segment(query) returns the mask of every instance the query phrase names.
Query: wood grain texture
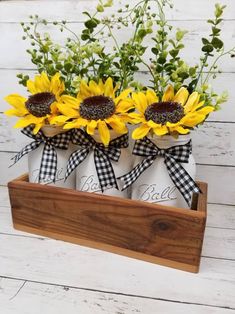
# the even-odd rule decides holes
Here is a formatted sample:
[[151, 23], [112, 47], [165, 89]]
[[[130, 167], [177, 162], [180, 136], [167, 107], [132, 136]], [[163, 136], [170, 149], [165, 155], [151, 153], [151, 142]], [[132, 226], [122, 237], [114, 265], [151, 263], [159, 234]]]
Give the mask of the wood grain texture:
[[82, 313], [108, 314], [112, 313], [119, 314], [129, 313], [150, 314], [162, 313], [166, 314], [169, 313], [180, 314], [184, 313], [197, 314], [227, 314], [234, 313], [233, 309], [229, 309], [218, 307], [210, 307], [198, 304], [182, 304], [175, 302], [168, 302], [164, 300], [139, 298], [134, 296], [119, 295], [114, 293], [108, 293], [96, 291], [88, 291], [71, 287], [42, 284], [33, 282], [3, 278], [0, 282], [1, 288], [0, 298], [1, 306], [5, 310], [4, 314], [20, 313], [31, 314], [31, 305], [34, 304], [34, 314], [64, 314], [65, 309], [69, 314]]
[[123, 199], [53, 187], [29, 183], [25, 181], [25, 176], [9, 183], [9, 191], [12, 210], [13, 221], [15, 228], [23, 231], [35, 233], [67, 241], [110, 251], [181, 269], [192, 271], [198, 271], [206, 219], [206, 204], [207, 186], [203, 183], [199, 183], [203, 192], [199, 197], [197, 211], [193, 211]]
[[[119, 255], [51, 239], [35, 237], [15, 236], [0, 234], [0, 275], [8, 277], [53, 284], [112, 292], [123, 294], [136, 295], [152, 298], [157, 298], [179, 302], [188, 303], [204, 304], [212, 306], [235, 308], [235, 261], [226, 259], [206, 258], [202, 257], [201, 261], [200, 272], [195, 274], [184, 272], [154, 264], [148, 263]], [[226, 250], [226, 241], [224, 245]]]
[[[2, 34], [1, 53], [4, 57], [0, 59], [0, 68], [15, 69], [30, 69], [34, 68], [29, 55], [25, 52], [30, 46], [29, 42], [21, 40], [23, 32], [19, 24], [0, 23], [0, 33]], [[174, 21], [171, 23], [174, 28], [178, 28], [187, 29], [188, 31], [184, 41], [185, 47], [181, 54], [187, 64], [192, 65], [198, 64], [200, 61], [202, 44], [201, 41], [201, 37], [207, 37], [211, 29], [205, 21], [193, 21], [183, 20], [181, 21]], [[231, 49], [234, 41], [235, 29], [235, 20], [224, 21], [223, 27], [222, 38], [225, 43], [227, 49]], [[65, 32], [62, 32], [52, 24], [47, 24], [49, 25], [40, 28], [41, 31], [50, 33], [54, 43], [63, 44], [65, 40], [70, 34]], [[114, 31], [116, 37], [119, 43], [127, 42], [133, 35], [133, 27], [129, 25], [129, 28]], [[222, 72], [235, 72], [235, 64], [232, 58], [228, 57], [220, 60], [218, 64]], [[82, 28], [82, 23], [71, 23], [70, 28], [80, 36]], [[106, 43], [107, 51], [111, 51], [109, 49], [115, 45], [111, 37]], [[151, 36], [145, 39], [144, 45], [148, 48], [152, 46]], [[147, 62], [152, 54], [150, 49], [147, 49], [145, 53], [144, 58]], [[145, 71], [148, 69], [141, 63], [139, 69]], [[17, 54], [15, 54], [15, 45], [17, 45]], [[35, 12], [30, 13], [35, 15]]]
[[[47, 0], [16, 0], [12, 1], [0, 1], [0, 21], [6, 23], [18, 23], [22, 21], [29, 22], [29, 15], [33, 13], [34, 14], [42, 15], [51, 21], [56, 19], [63, 20], [66, 16], [68, 21], [83, 21], [84, 19], [82, 12], [86, 10], [91, 11], [96, 7], [97, 1], [95, 0], [78, 0], [80, 1], [73, 0], [69, 1]], [[167, 18], [174, 20], [206, 20], [212, 16], [216, 0], [204, 1], [206, 0], [198, 0], [196, 4], [194, 0], [178, 0], [174, 2], [174, 9], [167, 12]], [[225, 19], [234, 19], [234, 0], [223, 0], [222, 3], [228, 6], [224, 16]], [[108, 9], [108, 12], [114, 12], [122, 6], [126, 5], [126, 0], [114, 1], [114, 5], [112, 9]], [[47, 7], [41, 5], [42, 1], [47, 2]], [[8, 14], [12, 11], [12, 7], [15, 8], [15, 14]], [[131, 3], [135, 4], [140, 0], [132, 0]]]
[[97, 291], [87, 291], [80, 288], [70, 287], [66, 286], [42, 284], [34, 282], [13, 279], [3, 278], [0, 281], [0, 298], [1, 308], [4, 309], [4, 314], [21, 313], [28, 314], [32, 314], [32, 304], [34, 307], [34, 314], [64, 314], [65, 310], [70, 314], [84, 313], [107, 314], [125, 314], [129, 313], [144, 314], [154, 314], [158, 313], [165, 314], [169, 313], [180, 314], [184, 313], [197, 314], [231, 314], [235, 312], [231, 309], [217, 307], [213, 307], [197, 304], [186, 304], [174, 302], [168, 302], [164, 300], [142, 298], [137, 296], [120, 295], [113, 293], [108, 293]]

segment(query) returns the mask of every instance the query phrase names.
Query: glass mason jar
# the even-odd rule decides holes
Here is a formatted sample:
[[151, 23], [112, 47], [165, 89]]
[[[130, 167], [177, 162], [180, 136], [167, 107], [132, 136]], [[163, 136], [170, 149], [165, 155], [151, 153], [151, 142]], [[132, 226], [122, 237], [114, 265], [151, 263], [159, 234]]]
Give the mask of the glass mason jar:
[[[188, 208], [188, 205], [180, 192], [174, 184], [169, 175], [168, 171], [164, 162], [164, 157], [158, 156], [153, 162], [153, 164], [143, 172], [140, 176], [132, 185], [132, 194], [131, 198], [137, 200], [146, 201], [152, 203], [156, 203], [164, 205], [177, 207], [184, 208]], [[149, 138], [158, 148], [162, 149], [166, 149], [174, 146], [183, 145], [187, 144], [190, 140], [190, 135], [181, 135], [176, 139], [168, 135], [164, 135], [166, 136], [158, 137], [156, 136]], [[194, 180], [196, 175], [196, 167], [194, 158], [191, 153], [189, 158], [188, 163], [180, 163], [183, 167]], [[141, 162], [144, 158], [136, 155], [134, 161], [134, 166]]]
[[[97, 173], [94, 160], [94, 150], [91, 150], [86, 158], [75, 170], [76, 174], [76, 189], [81, 191], [97, 193], [105, 195], [116, 196], [123, 198], [130, 198], [130, 189], [122, 190], [123, 183], [117, 180], [117, 182], [119, 189], [107, 187], [103, 192], [101, 190]], [[133, 157], [128, 147], [126, 148], [121, 148], [121, 153], [118, 163], [110, 159], [116, 178], [123, 175], [128, 172], [133, 168]], [[111, 130], [110, 132], [111, 136], [111, 140], [119, 137], [120, 135]], [[96, 142], [101, 142], [97, 131], [93, 136]]]
[[[73, 172], [66, 181], [64, 181], [67, 164], [69, 158], [72, 153], [76, 150], [76, 146], [70, 143], [68, 149], [66, 150], [54, 148], [57, 154], [57, 165], [55, 183], [50, 176], [46, 177], [43, 181], [40, 181], [41, 184], [50, 185], [54, 185], [59, 187], [70, 188], [75, 189], [76, 185], [75, 179], [75, 175]], [[28, 153], [29, 182], [34, 183], [39, 183], [39, 171], [40, 169], [42, 156], [45, 144], [42, 143], [38, 148]], [[42, 128], [41, 130], [46, 137], [53, 137], [59, 134], [67, 132], [61, 127], [59, 127], [48, 125]]]

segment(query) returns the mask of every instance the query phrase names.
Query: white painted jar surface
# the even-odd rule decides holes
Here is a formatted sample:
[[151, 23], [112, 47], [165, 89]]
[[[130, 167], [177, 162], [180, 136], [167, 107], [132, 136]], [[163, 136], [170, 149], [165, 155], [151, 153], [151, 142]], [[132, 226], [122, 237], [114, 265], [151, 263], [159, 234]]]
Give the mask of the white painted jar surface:
[[[76, 189], [81, 191], [97, 193], [105, 195], [115, 196], [123, 198], [130, 198], [130, 189], [125, 189], [127, 190], [122, 191], [123, 183], [117, 179], [119, 190], [115, 188], [111, 188], [107, 187], [102, 193], [100, 186], [96, 170], [94, 159], [94, 150], [91, 150], [86, 158], [75, 170], [76, 174]], [[112, 161], [111, 162], [116, 178], [123, 175], [128, 172], [133, 168], [133, 157], [129, 148], [121, 148], [121, 154], [118, 162]], [[120, 136], [115, 134], [111, 132], [111, 140]], [[96, 135], [92, 137], [98, 142], [100, 138]]]
[[[158, 203], [164, 205], [184, 208], [188, 208], [188, 205], [182, 195], [178, 190], [174, 184], [170, 177], [167, 169], [164, 162], [164, 157], [158, 156], [154, 161], [152, 165], [142, 173], [138, 179], [133, 183], [132, 188], [132, 194], [131, 198], [137, 200], [146, 201], [152, 203]], [[171, 136], [165, 135], [167, 136], [149, 138], [156, 146], [162, 149], [166, 149], [174, 146], [187, 144], [190, 140], [190, 137], [188, 135], [184, 135], [180, 136], [176, 139]], [[192, 154], [190, 155], [188, 163], [180, 163], [184, 168], [195, 181], [196, 174], [196, 167], [194, 158]], [[144, 157], [136, 156], [134, 161], [134, 165], [136, 165], [142, 161]]]
[[[57, 155], [57, 161], [56, 178], [54, 183], [50, 176], [46, 177], [45, 180], [40, 182], [41, 184], [50, 185], [54, 185], [59, 187], [70, 188], [75, 189], [76, 185], [76, 178], [74, 173], [71, 174], [66, 181], [64, 181], [67, 164], [68, 160], [70, 156], [77, 148], [74, 144], [70, 144], [67, 150], [64, 150], [55, 148]], [[29, 182], [35, 183], [39, 183], [39, 173], [41, 162], [43, 151], [45, 145], [41, 144], [38, 148], [33, 151], [29, 152], [28, 157]], [[42, 128], [42, 132], [48, 137], [52, 137], [65, 131], [60, 128], [51, 126], [47, 126]]]

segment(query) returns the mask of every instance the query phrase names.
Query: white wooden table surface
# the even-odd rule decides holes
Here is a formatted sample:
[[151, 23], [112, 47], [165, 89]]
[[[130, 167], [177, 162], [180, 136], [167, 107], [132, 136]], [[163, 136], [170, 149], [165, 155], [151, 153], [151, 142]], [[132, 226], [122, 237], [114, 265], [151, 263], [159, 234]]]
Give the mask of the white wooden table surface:
[[0, 191], [1, 204], [0, 209], [0, 313], [5, 314], [98, 314], [118, 314], [141, 313], [145, 314], [182, 313], [198, 314], [223, 313], [235, 313], [235, 210], [234, 206], [208, 204], [208, 217], [202, 255], [201, 265], [199, 274], [194, 274], [140, 261], [93, 249], [40, 237], [13, 230], [7, 188], [1, 186]]

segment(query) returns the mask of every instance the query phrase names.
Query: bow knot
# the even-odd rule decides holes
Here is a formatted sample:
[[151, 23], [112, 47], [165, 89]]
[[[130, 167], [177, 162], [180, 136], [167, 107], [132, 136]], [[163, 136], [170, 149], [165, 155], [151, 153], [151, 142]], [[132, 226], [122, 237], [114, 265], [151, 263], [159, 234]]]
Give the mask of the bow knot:
[[44, 182], [48, 180], [49, 177], [52, 182], [55, 182], [56, 178], [57, 164], [57, 154], [55, 148], [66, 150], [68, 149], [71, 137], [71, 131], [66, 131], [68, 132], [58, 134], [52, 137], [48, 137], [44, 135], [42, 131], [40, 131], [36, 134], [33, 134], [33, 126], [28, 126], [21, 131], [23, 134], [33, 139], [34, 141], [24, 147], [17, 155], [12, 158], [14, 161], [13, 165], [20, 160], [23, 156], [36, 149], [42, 144], [44, 144], [39, 172], [39, 183]]
[[144, 159], [138, 164], [130, 172], [125, 175], [118, 178], [124, 182], [123, 190], [133, 184], [142, 173], [153, 164], [154, 160], [159, 156], [164, 157], [164, 162], [168, 171], [169, 175], [173, 182], [181, 193], [188, 205], [190, 205], [191, 197], [192, 192], [197, 193], [201, 192], [197, 185], [188, 173], [180, 163], [188, 163], [190, 155], [192, 151], [192, 147], [191, 140], [185, 145], [179, 145], [164, 149], [158, 147], [149, 139], [146, 136], [144, 139], [138, 140], [135, 143], [133, 150], [133, 154], [135, 155], [144, 157]]
[[109, 146], [105, 146], [101, 143], [96, 142], [91, 136], [80, 129], [75, 129], [72, 138], [73, 143], [80, 146], [78, 150], [71, 154], [68, 163], [65, 178], [69, 176], [71, 172], [75, 170], [75, 168], [85, 160], [91, 150], [95, 151], [94, 152], [94, 161], [99, 182], [102, 193], [106, 187], [114, 187], [118, 190], [118, 186], [115, 174], [112, 165], [111, 160], [116, 162], [119, 160], [121, 153], [121, 148], [125, 148], [128, 147], [128, 136], [129, 135], [125, 134], [115, 139], [110, 142]]

